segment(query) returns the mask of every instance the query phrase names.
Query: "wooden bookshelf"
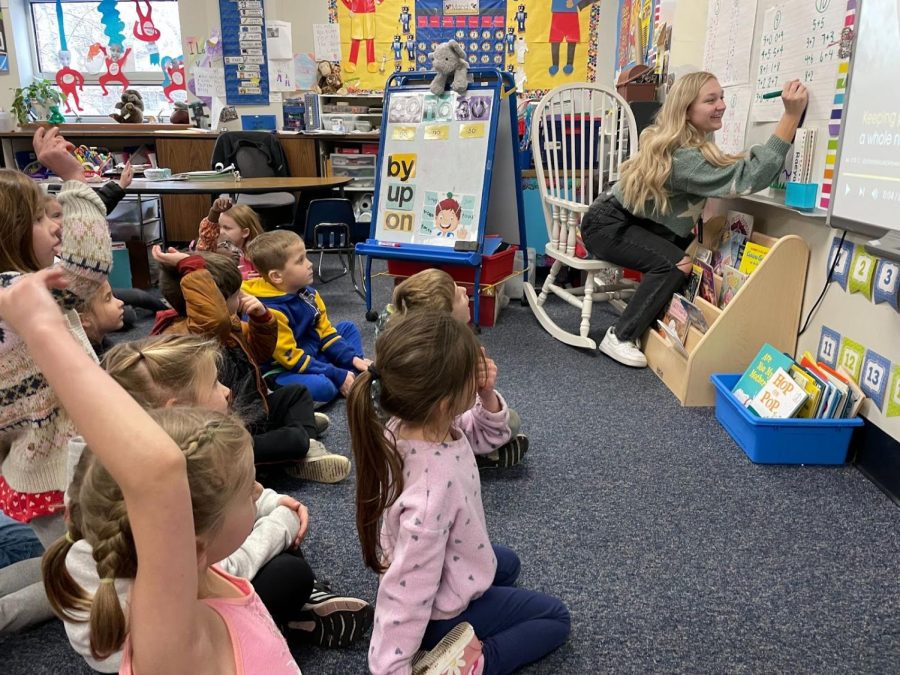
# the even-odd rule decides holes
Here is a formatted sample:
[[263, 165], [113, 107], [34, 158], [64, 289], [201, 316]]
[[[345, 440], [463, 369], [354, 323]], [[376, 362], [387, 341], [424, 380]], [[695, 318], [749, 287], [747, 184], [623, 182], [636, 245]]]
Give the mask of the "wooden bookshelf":
[[[655, 325], [643, 336], [643, 347], [649, 365], [684, 406], [713, 406], [716, 394], [710, 380], [710, 374], [743, 372], [765, 341], [791, 355], [795, 353], [805, 287], [809, 253], [806, 243], [796, 235], [774, 238], [754, 231], [750, 240], [770, 248], [769, 252], [726, 307], [722, 310], [698, 297], [695, 302], [706, 318], [709, 328], [705, 334], [691, 325], [686, 341], [687, 357], [678, 352], [658, 331]], [[726, 219], [717, 217], [704, 224], [705, 241], [717, 241]], [[717, 297], [722, 277], [715, 276]]]

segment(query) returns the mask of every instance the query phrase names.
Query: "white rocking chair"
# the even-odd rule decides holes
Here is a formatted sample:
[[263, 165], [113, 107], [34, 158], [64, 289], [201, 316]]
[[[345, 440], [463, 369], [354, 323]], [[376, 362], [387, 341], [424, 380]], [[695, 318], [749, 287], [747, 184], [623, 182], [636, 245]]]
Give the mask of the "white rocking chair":
[[[608, 301], [621, 313], [627, 299], [634, 293], [634, 282], [622, 278], [622, 268], [603, 261], [576, 257], [575, 247], [581, 221], [594, 199], [618, 179], [620, 165], [637, 149], [638, 135], [634, 116], [626, 101], [613, 91], [598, 85], [584, 83], [559, 86], [546, 94], [539, 103], [532, 119], [531, 138], [534, 161], [549, 238], [544, 253], [555, 260], [538, 296], [532, 284], [525, 284], [525, 293], [534, 314], [543, 327], [556, 339], [577, 347], [596, 349], [596, 342], [588, 337], [593, 302]], [[564, 330], [548, 315], [545, 304], [551, 292], [580, 310], [581, 321], [578, 335]], [[555, 284], [563, 264], [583, 273], [586, 280], [582, 288], [567, 289]]]

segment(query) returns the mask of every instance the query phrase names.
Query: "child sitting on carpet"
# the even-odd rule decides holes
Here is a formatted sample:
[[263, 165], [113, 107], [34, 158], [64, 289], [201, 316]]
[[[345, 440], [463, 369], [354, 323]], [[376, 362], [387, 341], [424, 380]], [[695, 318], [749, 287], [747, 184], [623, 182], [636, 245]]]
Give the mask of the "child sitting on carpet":
[[196, 250], [224, 253], [233, 253], [237, 259], [237, 263], [243, 279], [255, 278], [259, 276], [253, 264], [246, 256], [246, 250], [249, 243], [263, 231], [258, 215], [248, 206], [240, 204], [234, 205], [228, 197], [220, 197], [214, 201], [207, 217], [200, 223]]
[[[426, 269], [413, 275], [396, 286], [393, 294], [392, 303], [387, 305], [376, 325], [376, 339], [392, 317], [409, 314], [423, 310], [436, 311], [447, 313], [464, 324], [468, 324], [470, 319], [469, 299], [464, 287], [457, 285], [449, 274], [440, 269]], [[475, 455], [479, 468], [505, 468], [517, 465], [527, 453], [529, 446], [528, 436], [519, 433], [521, 426], [521, 419], [514, 409], [510, 409], [509, 420], [511, 439], [495, 450], [485, 455]]]
[[[365, 565], [381, 574], [368, 662], [373, 675], [400, 672], [431, 673], [509, 673], [546, 655], [564, 643], [570, 631], [569, 612], [560, 600], [514, 586], [521, 566], [518, 556], [508, 548], [492, 545], [488, 536], [475, 457], [506, 443], [510, 436], [507, 405], [495, 390], [496, 368], [486, 360], [472, 331], [447, 313], [421, 311], [393, 319], [376, 343], [377, 362], [357, 378], [348, 400], [348, 419], [358, 474], [356, 517]], [[432, 650], [420, 661], [413, 663], [418, 649]]]
[[[244, 421], [253, 436], [254, 452], [257, 464], [283, 464], [288, 474], [307, 480], [329, 483], [340, 482], [350, 473], [349, 458], [328, 452], [318, 438], [328, 423], [326, 415], [314, 413], [313, 401], [308, 390], [296, 384], [269, 394], [258, 367], [272, 358], [278, 331], [275, 318], [255, 297], [241, 291], [241, 276], [234, 262], [226, 256], [210, 253], [188, 255], [171, 248], [165, 253], [156, 245], [152, 254], [161, 266], [161, 290], [173, 309], [158, 313], [152, 334], [174, 333], [199, 335], [217, 340], [223, 353], [218, 377], [232, 391], [232, 407]], [[240, 321], [238, 315], [248, 315], [249, 321]]]
[[244, 290], [256, 297], [274, 314], [278, 325], [278, 342], [272, 361], [273, 366], [282, 370], [273, 377], [276, 385], [301, 384], [307, 387], [316, 402], [328, 403], [340, 395], [347, 396], [357, 373], [365, 371], [370, 362], [363, 358], [362, 340], [358, 329], [352, 322], [346, 321], [333, 326], [328, 318], [324, 301], [313, 287], [313, 265], [307, 256], [304, 242], [296, 233], [286, 230], [277, 230], [260, 234], [249, 245], [248, 254], [261, 277], [243, 283]]
[[[365, 634], [372, 622], [373, 610], [369, 604], [359, 599], [337, 596], [315, 578], [299, 547], [306, 534], [309, 521], [306, 507], [293, 498], [278, 494], [257, 484], [256, 515], [252, 531], [237, 551], [218, 564], [225, 572], [252, 581], [255, 590], [277, 624], [289, 637], [320, 646], [333, 647], [347, 646]], [[195, 336], [164, 335], [116, 345], [108, 352], [103, 364], [108, 373], [145, 409], [185, 405], [228, 413], [228, 391], [217, 379], [217, 353], [215, 343]], [[73, 545], [63, 538], [51, 550], [47, 564], [62, 584], [74, 583], [91, 596], [97, 592], [100, 583], [91, 545], [83, 538]], [[118, 672], [121, 651], [99, 661], [90, 652], [90, 631], [85, 611], [72, 611], [63, 617], [70, 642], [91, 667], [102, 672]], [[69, 474], [76, 479], [70, 484], [68, 504], [70, 519], [77, 523], [69, 529], [78, 529], [78, 486], [83, 479], [83, 471], [75, 471], [85, 445], [78, 438], [69, 445]], [[121, 605], [126, 606], [132, 583], [125, 581], [116, 585]]]
[[[286, 643], [249, 582], [229, 575], [214, 564], [232, 554], [248, 536], [254, 521], [254, 464], [250, 437], [238, 419], [204, 409], [170, 408], [147, 412], [103, 370], [70, 333], [71, 328], [47, 288], [62, 289], [66, 284], [62, 270], [41, 270], [0, 291], [0, 315], [20, 339], [91, 450], [77, 483], [77, 515], [66, 522], [66, 535], [73, 544], [83, 538], [92, 548], [100, 583], [92, 598], [65, 584], [49, 552], [44, 577], [48, 598], [58, 613], [80, 610], [89, 614], [92, 655], [101, 659], [123, 649], [120, 673], [203, 672], [231, 672], [300, 673]], [[117, 595], [123, 580], [133, 579], [127, 620]]]

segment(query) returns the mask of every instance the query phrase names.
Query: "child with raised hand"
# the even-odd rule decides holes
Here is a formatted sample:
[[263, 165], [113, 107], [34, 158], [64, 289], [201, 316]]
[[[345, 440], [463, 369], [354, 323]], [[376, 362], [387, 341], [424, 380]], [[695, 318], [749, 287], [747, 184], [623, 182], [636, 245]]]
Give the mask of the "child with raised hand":
[[[484, 356], [472, 331], [447, 313], [422, 311], [392, 319], [376, 343], [377, 362], [357, 378], [348, 400], [348, 420], [358, 472], [356, 518], [365, 564], [381, 575], [368, 661], [372, 673], [509, 673], [544, 656], [564, 643], [571, 629], [568, 611], [560, 600], [514, 586], [521, 566], [518, 556], [508, 548], [492, 545], [488, 537], [474, 452], [485, 453], [509, 440], [508, 407], [494, 389], [496, 369], [486, 368], [487, 377], [477, 382]], [[422, 660], [413, 661], [419, 648], [431, 650]]]
[[[400, 316], [420, 311], [435, 311], [448, 313], [463, 324], [468, 324], [470, 319], [469, 300], [465, 287], [456, 284], [452, 277], [446, 271], [431, 268], [421, 271], [409, 277], [395, 287], [392, 300], [381, 314], [376, 325], [376, 339], [392, 317]], [[521, 418], [515, 410], [509, 409], [510, 440], [486, 455], [476, 454], [476, 461], [480, 468], [508, 468], [521, 462], [529, 448], [529, 438], [524, 434], [519, 433], [521, 426]], [[492, 360], [485, 358], [485, 363], [496, 367]]]
[[[74, 307], [91, 300], [108, 274], [111, 263], [111, 245], [103, 204], [85, 181], [83, 167], [71, 153], [73, 148], [56, 129], [38, 128], [32, 140], [38, 160], [64, 181], [58, 198], [63, 210], [63, 227], [46, 216], [44, 197], [35, 182], [20, 172], [0, 168], [0, 288], [14, 287], [24, 275], [53, 265], [56, 257], [60, 258], [59, 268], [69, 282], [65, 291], [55, 293], [56, 301], [64, 311], [68, 329], [85, 352], [95, 358]], [[29, 523], [44, 546], [63, 533], [63, 492], [65, 488], [66, 442], [77, 432], [13, 327], [0, 320], [0, 363], [5, 364], [0, 379], [0, 458], [0, 510], [19, 522]], [[0, 632], [19, 629], [50, 617], [38, 574], [19, 575], [11, 586], [2, 570], [4, 589], [15, 591], [0, 598]]]
[[243, 280], [259, 277], [258, 272], [246, 254], [247, 245], [263, 231], [259, 217], [249, 206], [240, 204], [236, 205], [227, 197], [221, 197], [216, 199], [210, 209], [208, 216], [201, 221], [196, 250], [234, 254]]
[[[252, 531], [237, 551], [218, 564], [228, 574], [251, 580], [255, 590], [277, 624], [288, 637], [321, 646], [342, 647], [350, 644], [365, 634], [372, 622], [373, 610], [366, 601], [336, 595], [321, 588], [299, 548], [307, 532], [309, 519], [306, 507], [291, 497], [278, 494], [257, 484], [256, 515]], [[106, 355], [103, 365], [112, 378], [146, 409], [187, 405], [224, 413], [228, 411], [228, 390], [217, 379], [217, 351], [215, 343], [195, 336], [164, 335], [116, 345]], [[71, 595], [95, 595], [100, 584], [92, 545], [82, 537], [80, 493], [86, 459], [79, 464], [85, 444], [77, 437], [69, 446], [70, 487], [68, 493], [68, 538], [60, 539], [48, 552], [45, 565], [54, 587]], [[99, 661], [91, 652], [88, 612], [72, 607], [61, 613], [71, 645], [96, 671], [118, 672], [122, 652], [118, 651]], [[132, 584], [123, 580], [117, 587], [120, 604], [126, 608]]]
[[[193, 334], [217, 340], [222, 349], [219, 377], [232, 392], [232, 407], [244, 421], [253, 436], [257, 465], [279, 464], [291, 475], [307, 480], [329, 483], [339, 482], [350, 474], [349, 458], [329, 452], [318, 438], [330, 423], [325, 414], [315, 413], [310, 392], [297, 384], [284, 387], [269, 395], [259, 367], [271, 359], [275, 349], [278, 330], [275, 318], [258, 299], [241, 290], [241, 276], [234, 262], [226, 256], [214, 253], [185, 254], [171, 248], [165, 253], [157, 246], [151, 251], [161, 267], [161, 290], [172, 309], [159, 312], [151, 333]], [[240, 320], [245, 314], [249, 321]]]
[[[69, 326], [47, 289], [66, 285], [60, 270], [45, 270], [29, 276], [0, 293], [0, 315], [17, 333], [89, 446], [93, 459], [84, 469], [78, 496], [82, 534], [93, 549], [101, 582], [93, 598], [57, 592], [52, 575], [46, 576], [50, 601], [59, 608], [80, 608], [90, 613], [91, 645], [98, 658], [124, 648], [120, 672], [242, 672], [299, 673], [285, 641], [248, 582], [221, 571], [213, 563], [230, 555], [246, 539], [254, 520], [254, 468], [250, 436], [237, 419], [206, 410], [174, 408], [148, 412], [106, 374], [69, 333]], [[117, 598], [116, 580], [134, 577], [128, 622]]]
[[308, 388], [316, 402], [328, 403], [340, 395], [347, 396], [357, 373], [366, 370], [370, 362], [363, 357], [362, 340], [359, 330], [352, 322], [346, 321], [332, 325], [328, 318], [324, 301], [313, 287], [313, 266], [307, 255], [304, 241], [295, 233], [285, 229], [262, 233], [250, 243], [247, 252], [260, 274], [260, 278], [243, 282], [243, 289], [259, 299], [274, 315], [278, 325], [278, 343], [270, 365], [281, 370], [273, 378], [277, 386], [301, 384]]

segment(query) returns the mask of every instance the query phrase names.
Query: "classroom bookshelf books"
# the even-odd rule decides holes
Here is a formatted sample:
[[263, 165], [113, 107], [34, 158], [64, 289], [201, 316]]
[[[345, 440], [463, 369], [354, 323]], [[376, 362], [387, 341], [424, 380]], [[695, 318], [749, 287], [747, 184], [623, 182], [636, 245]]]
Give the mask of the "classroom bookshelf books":
[[866, 396], [849, 375], [834, 370], [822, 362], [815, 362], [810, 352], [805, 352], [797, 361], [766, 342], [751, 362], [731, 391], [735, 399], [754, 414], [762, 417], [785, 419], [791, 417], [814, 419], [846, 419], [856, 417]]
[[[805, 242], [795, 234], [776, 239], [755, 231], [750, 235], [750, 241], [769, 248], [769, 252], [723, 309], [697, 296], [694, 301], [709, 325], [705, 334], [694, 326], [689, 328], [684, 345], [686, 357], [654, 328], [647, 331], [643, 339], [643, 348], [650, 366], [684, 406], [711, 406], [715, 399], [715, 391], [710, 381], [712, 373], [742, 373], [764, 343], [768, 342], [780, 352], [794, 353], [805, 285], [809, 251]], [[710, 219], [704, 226], [705, 241], [717, 241], [725, 224], [725, 217]], [[721, 295], [722, 276], [715, 274], [713, 280], [717, 298]]]

